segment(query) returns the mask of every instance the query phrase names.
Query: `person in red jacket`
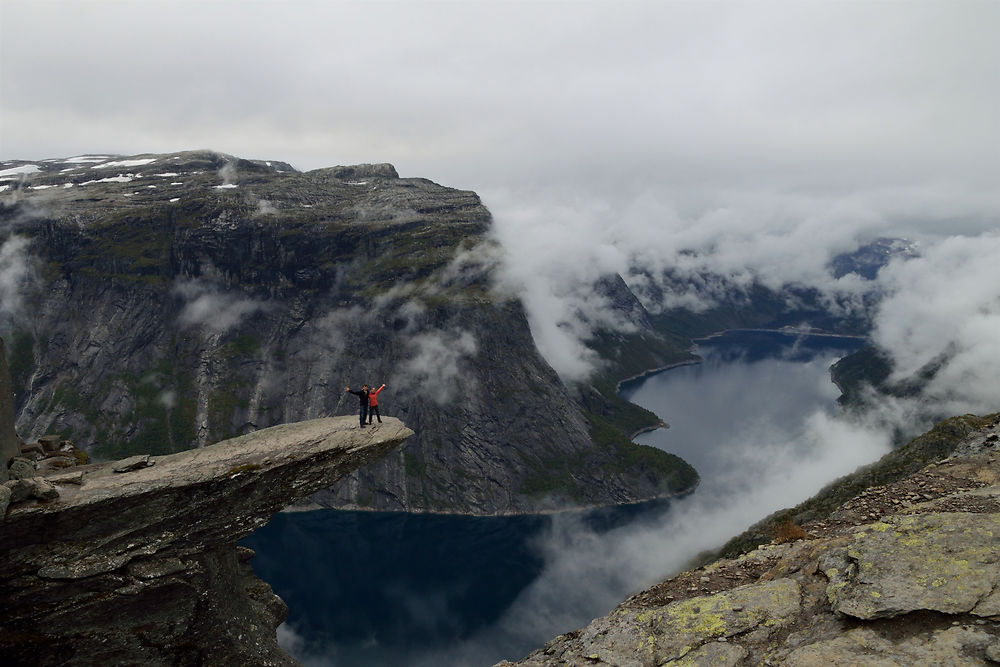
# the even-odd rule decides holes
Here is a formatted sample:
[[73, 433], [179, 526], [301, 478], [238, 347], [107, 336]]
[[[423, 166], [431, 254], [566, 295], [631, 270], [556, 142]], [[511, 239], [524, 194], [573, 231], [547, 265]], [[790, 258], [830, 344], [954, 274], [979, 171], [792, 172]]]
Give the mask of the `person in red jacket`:
[[368, 408], [368, 424], [372, 425], [372, 418], [373, 414], [377, 417], [379, 425], [382, 423], [379, 410], [377, 397], [380, 392], [385, 388], [385, 384], [383, 384], [377, 389], [369, 389], [368, 398], [369, 403]]

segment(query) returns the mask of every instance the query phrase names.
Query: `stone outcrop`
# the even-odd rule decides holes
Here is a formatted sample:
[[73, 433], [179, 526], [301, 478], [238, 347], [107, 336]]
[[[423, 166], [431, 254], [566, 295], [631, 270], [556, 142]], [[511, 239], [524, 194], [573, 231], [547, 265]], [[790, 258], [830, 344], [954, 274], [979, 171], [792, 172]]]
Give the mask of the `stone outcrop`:
[[277, 426], [199, 449], [145, 459], [142, 466], [116, 467], [115, 463], [84, 465], [34, 478], [59, 490], [47, 500], [28, 498], [11, 505], [0, 528], [0, 660], [5, 664], [133, 664], [156, 665], [240, 664], [266, 665], [294, 664], [277, 646], [275, 631], [288, 611], [266, 584], [255, 577], [248, 563], [252, 552], [235, 544], [276, 512], [398, 447], [413, 432], [396, 418], [386, 418], [378, 428], [359, 429], [354, 418], [340, 416]]
[[722, 559], [666, 581], [625, 601], [614, 611], [583, 628], [556, 638], [518, 663], [522, 665], [776, 665], [824, 667], [830, 665], [982, 665], [1000, 662], [1000, 453], [997, 449], [1000, 420], [994, 415], [986, 426], [969, 434], [950, 456], [892, 482], [869, 488], [822, 519], [784, 530], [782, 537], [736, 558]]

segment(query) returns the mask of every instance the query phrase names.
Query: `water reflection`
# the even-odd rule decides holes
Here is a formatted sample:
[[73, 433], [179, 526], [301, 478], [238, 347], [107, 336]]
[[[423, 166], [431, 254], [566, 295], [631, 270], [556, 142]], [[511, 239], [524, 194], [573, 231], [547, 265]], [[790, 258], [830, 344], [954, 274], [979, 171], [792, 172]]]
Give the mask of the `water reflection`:
[[[862, 345], [860, 339], [822, 336], [805, 337], [773, 332], [732, 332], [700, 341], [696, 351], [705, 360], [700, 364], [680, 367], [623, 385], [621, 395], [659, 415], [671, 427], [639, 435], [635, 442], [654, 446], [681, 456], [698, 470], [704, 485], [722, 484], [731, 485], [751, 472], [745, 468], [746, 458], [738, 455], [749, 442], [765, 449], [773, 442], [809, 444], [804, 438], [808, 424], [805, 417], [818, 410], [830, 416], [837, 412], [836, 398], [840, 393], [830, 379], [828, 369], [834, 362]], [[784, 455], [798, 454], [794, 449]]]

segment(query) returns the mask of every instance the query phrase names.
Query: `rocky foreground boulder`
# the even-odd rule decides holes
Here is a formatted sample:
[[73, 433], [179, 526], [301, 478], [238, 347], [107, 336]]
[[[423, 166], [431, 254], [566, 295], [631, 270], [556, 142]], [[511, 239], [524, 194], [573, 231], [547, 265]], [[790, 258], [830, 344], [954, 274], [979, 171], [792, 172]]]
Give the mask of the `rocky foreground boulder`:
[[775, 541], [735, 558], [723, 559], [680, 575], [626, 600], [609, 614], [583, 628], [558, 637], [517, 664], [528, 666], [553, 665], [776, 665], [820, 667], [858, 665], [983, 665], [1000, 663], [1000, 453], [997, 448], [1000, 420], [993, 416], [986, 426], [968, 435], [948, 457], [889, 483], [869, 488], [822, 519], [802, 525], [785, 525]]
[[42, 477], [59, 492], [47, 500], [28, 498], [10, 506], [0, 528], [0, 665], [99, 665], [122, 664], [165, 665], [238, 664], [267, 665], [296, 664], [277, 646], [275, 630], [288, 613], [284, 603], [252, 571], [248, 562], [253, 552], [236, 544], [278, 511], [388, 453], [413, 434], [400, 420], [386, 417], [378, 428], [359, 429], [355, 417], [319, 419], [273, 427], [207, 447], [164, 456], [142, 456], [130, 461], [78, 466]]

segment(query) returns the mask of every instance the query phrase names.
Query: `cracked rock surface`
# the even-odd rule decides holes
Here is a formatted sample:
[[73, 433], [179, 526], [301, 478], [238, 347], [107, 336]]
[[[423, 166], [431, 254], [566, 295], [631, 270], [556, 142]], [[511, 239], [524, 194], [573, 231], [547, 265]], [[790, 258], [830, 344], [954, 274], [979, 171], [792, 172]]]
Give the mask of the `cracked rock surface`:
[[275, 630], [288, 613], [284, 603], [253, 572], [248, 562], [253, 552], [235, 544], [281, 509], [382, 456], [414, 433], [396, 418], [386, 418], [379, 428], [359, 430], [354, 417], [337, 417], [276, 426], [199, 449], [149, 458], [144, 466], [123, 471], [115, 462], [75, 467], [72, 477], [56, 473], [50, 478], [59, 488], [59, 497], [46, 502], [32, 499], [11, 506], [0, 528], [0, 652], [3, 664], [128, 664], [161, 665], [231, 664], [276, 665], [295, 664], [277, 645]]

